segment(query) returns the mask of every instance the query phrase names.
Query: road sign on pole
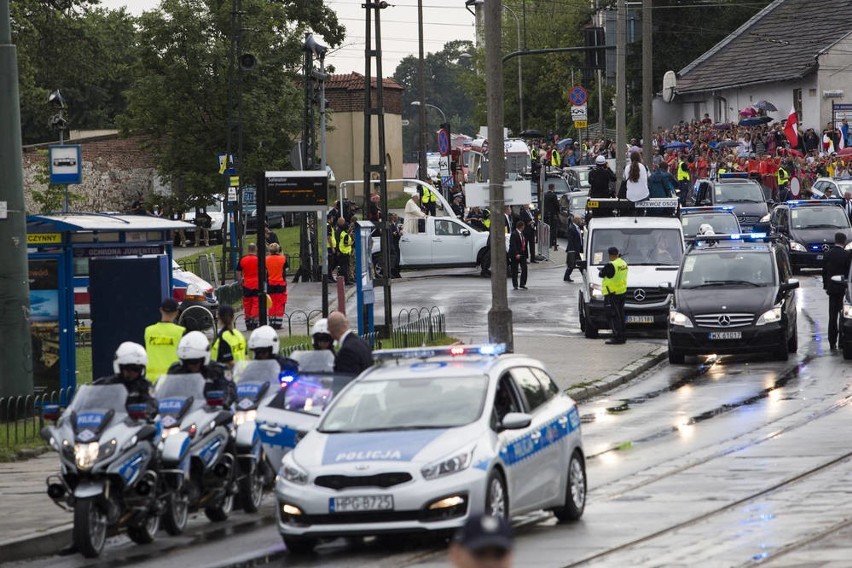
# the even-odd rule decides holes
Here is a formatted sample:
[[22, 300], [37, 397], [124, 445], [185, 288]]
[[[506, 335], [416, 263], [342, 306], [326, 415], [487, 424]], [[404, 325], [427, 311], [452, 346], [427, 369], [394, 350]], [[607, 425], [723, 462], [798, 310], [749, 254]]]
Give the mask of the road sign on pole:
[[588, 128], [588, 124], [587, 120], [575, 120], [574, 123], [574, 127], [578, 129], [583, 129]]
[[439, 152], [441, 156], [447, 156], [450, 152], [450, 146], [449, 135], [447, 131], [443, 128], [438, 131], [438, 144]]
[[585, 105], [588, 99], [587, 93], [585, 89], [581, 86], [573, 86], [569, 92], [569, 99], [572, 104], [576, 106]]
[[577, 121], [588, 120], [587, 105], [583, 104], [578, 106], [571, 106], [571, 114], [572, 120]]

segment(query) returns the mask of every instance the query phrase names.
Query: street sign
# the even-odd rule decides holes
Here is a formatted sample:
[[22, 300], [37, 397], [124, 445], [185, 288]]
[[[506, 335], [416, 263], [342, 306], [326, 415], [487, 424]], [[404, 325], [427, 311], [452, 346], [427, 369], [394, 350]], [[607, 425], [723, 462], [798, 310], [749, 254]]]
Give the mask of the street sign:
[[572, 120], [577, 121], [588, 120], [587, 104], [572, 106], [571, 110], [571, 114]]
[[579, 106], [583, 105], [587, 102], [588, 98], [586, 90], [581, 86], [573, 86], [569, 93], [569, 99], [573, 105]]
[[449, 136], [446, 130], [440, 129], [438, 132], [438, 144], [439, 152], [441, 156], [447, 156], [450, 152], [450, 145]]
[[401, 122], [401, 126], [405, 127], [410, 125], [410, 121], [407, 119], [402, 119]]
[[441, 156], [439, 159], [439, 173], [442, 177], [450, 175], [449, 162], [449, 156]]
[[328, 205], [328, 173], [313, 171], [268, 171], [264, 173], [267, 186], [266, 197], [267, 211], [298, 212], [312, 210], [319, 210], [324, 211]]
[[243, 204], [256, 204], [256, 190], [253, 188], [243, 188]]
[[231, 202], [236, 202], [237, 200], [237, 191], [236, 187], [229, 187], [228, 190], [228, 201]]
[[53, 145], [49, 147], [49, 157], [50, 179], [50, 184], [78, 184], [82, 183], [82, 154], [80, 145]]
[[219, 167], [218, 174], [224, 174], [226, 169], [228, 165], [233, 164], [233, 155], [228, 156], [230, 159], [226, 161], [226, 154], [218, 154], [218, 161]]
[[586, 120], [575, 120], [574, 123], [574, 127], [578, 129], [583, 129], [588, 128], [588, 121]]

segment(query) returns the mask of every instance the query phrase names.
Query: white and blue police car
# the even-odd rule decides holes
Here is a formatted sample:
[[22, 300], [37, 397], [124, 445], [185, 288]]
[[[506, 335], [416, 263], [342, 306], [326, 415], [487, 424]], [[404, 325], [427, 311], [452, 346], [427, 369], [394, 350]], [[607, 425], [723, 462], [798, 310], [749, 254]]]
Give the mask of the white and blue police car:
[[506, 517], [549, 508], [561, 521], [579, 520], [585, 508], [586, 480], [579, 411], [574, 401], [560, 390], [540, 362], [521, 355], [503, 355], [503, 345], [458, 346], [378, 351], [373, 355], [378, 363], [347, 386], [328, 406], [316, 428], [305, 435], [294, 450], [285, 455], [276, 482], [278, 528], [290, 552], [309, 552], [320, 538], [428, 531], [449, 532], [464, 524], [468, 516], [484, 513]]

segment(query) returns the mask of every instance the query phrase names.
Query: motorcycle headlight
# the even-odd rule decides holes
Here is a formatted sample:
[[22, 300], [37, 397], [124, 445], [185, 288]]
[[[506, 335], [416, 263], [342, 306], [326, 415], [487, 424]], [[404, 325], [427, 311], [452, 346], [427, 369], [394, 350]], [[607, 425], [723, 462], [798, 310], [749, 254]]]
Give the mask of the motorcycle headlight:
[[807, 252], [807, 250], [804, 245], [795, 241], [791, 241], [790, 246], [791, 250], [799, 252]]
[[694, 327], [690, 318], [684, 314], [680, 312], [673, 310], [669, 312], [669, 324], [679, 326], [690, 328]]
[[282, 466], [279, 475], [287, 481], [304, 486], [308, 480], [308, 473], [296, 465], [294, 460], [288, 454], [282, 462]]
[[100, 446], [97, 441], [85, 444], [75, 444], [74, 448], [75, 460], [78, 469], [85, 470], [91, 469], [96, 461], [97, 461], [100, 450]]
[[249, 410], [247, 411], [236, 411], [233, 418], [234, 425], [239, 426], [246, 423], [254, 422], [256, 418], [257, 410]]
[[472, 460], [474, 447], [461, 453], [455, 455], [447, 459], [434, 463], [422, 468], [421, 473], [425, 479], [430, 480], [460, 472], [468, 468]]
[[844, 304], [842, 314], [843, 312], [843, 317], [846, 319], [852, 319], [852, 305], [848, 304]]
[[165, 439], [172, 435], [176, 434], [180, 431], [179, 427], [175, 426], [163, 429], [161, 435], [162, 439]]
[[593, 299], [603, 299], [604, 297], [601, 286], [597, 284], [591, 284], [591, 295]]
[[780, 321], [782, 313], [780, 306], [776, 306], [765, 312], [759, 317], [756, 323], [758, 326], [776, 322]]

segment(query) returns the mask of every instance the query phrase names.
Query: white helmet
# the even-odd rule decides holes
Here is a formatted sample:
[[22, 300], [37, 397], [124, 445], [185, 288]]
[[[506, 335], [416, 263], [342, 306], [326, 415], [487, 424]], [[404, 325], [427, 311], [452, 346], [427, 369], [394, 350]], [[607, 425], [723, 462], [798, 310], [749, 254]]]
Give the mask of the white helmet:
[[598, 155], [595, 160], [595, 163], [598, 165], [602, 165], [606, 163], [606, 158], [602, 155]]
[[311, 336], [314, 336], [318, 334], [324, 334], [329, 335], [328, 325], [328, 321], [325, 317], [315, 322], [312, 328], [311, 332]]
[[191, 331], [184, 336], [180, 341], [177, 350], [177, 356], [182, 361], [203, 359], [205, 365], [210, 362], [210, 345], [206, 336], [201, 331]]
[[698, 235], [702, 236], [711, 235], [715, 235], [715, 232], [713, 228], [710, 224], [705, 223], [701, 224], [698, 230]]
[[259, 327], [251, 333], [248, 343], [248, 348], [253, 351], [259, 349], [272, 348], [272, 355], [277, 355], [279, 351], [279, 338], [275, 330], [270, 325], [265, 325]]
[[113, 364], [113, 370], [117, 375], [120, 371], [121, 366], [128, 365], [134, 365], [143, 367], [143, 376], [144, 374], [144, 367], [147, 366], [148, 360], [147, 354], [145, 349], [142, 345], [132, 342], [127, 341], [120, 344], [115, 353]]

